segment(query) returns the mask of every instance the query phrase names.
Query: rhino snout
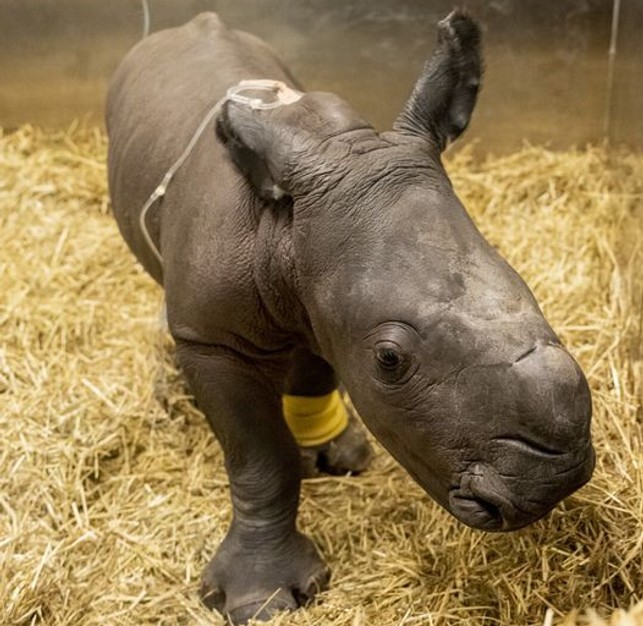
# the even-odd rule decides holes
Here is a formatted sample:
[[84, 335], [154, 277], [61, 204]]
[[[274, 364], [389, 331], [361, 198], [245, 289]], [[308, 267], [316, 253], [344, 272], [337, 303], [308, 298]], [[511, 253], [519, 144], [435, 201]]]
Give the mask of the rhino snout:
[[449, 492], [449, 508], [454, 515], [470, 526], [491, 531], [515, 530], [534, 522], [545, 515], [561, 500], [585, 484], [591, 477], [595, 460], [590, 436], [591, 400], [586, 380], [579, 367], [566, 350], [557, 344], [541, 344], [521, 355], [506, 372], [504, 402], [499, 402], [500, 414], [491, 417], [492, 430], [486, 443], [478, 449], [479, 461], [470, 463]]
[[545, 343], [537, 346], [519, 359], [513, 364], [511, 373], [516, 385], [518, 406], [522, 409], [521, 413], [526, 416], [516, 426], [516, 439], [522, 439], [535, 448], [540, 448], [544, 453], [561, 454], [585, 447], [590, 438], [590, 426], [592, 409], [590, 392], [586, 379], [578, 365], [566, 349], [558, 344]]

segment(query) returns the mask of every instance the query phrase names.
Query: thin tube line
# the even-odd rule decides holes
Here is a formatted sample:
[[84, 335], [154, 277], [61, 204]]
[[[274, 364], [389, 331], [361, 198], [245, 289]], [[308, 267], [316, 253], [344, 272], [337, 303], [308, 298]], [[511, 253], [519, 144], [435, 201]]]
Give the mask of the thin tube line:
[[620, 16], [621, 0], [614, 0], [613, 6], [610, 43], [608, 55], [608, 70], [606, 94], [606, 100], [603, 127], [604, 138], [609, 142], [611, 133], [613, 97], [616, 55], [617, 56], [618, 35]]

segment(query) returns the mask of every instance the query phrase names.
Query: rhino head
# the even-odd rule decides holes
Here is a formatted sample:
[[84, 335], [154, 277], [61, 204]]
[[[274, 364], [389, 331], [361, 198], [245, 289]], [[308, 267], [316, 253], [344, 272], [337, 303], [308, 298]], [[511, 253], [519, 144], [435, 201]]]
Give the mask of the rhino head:
[[492, 531], [514, 530], [541, 518], [559, 501], [589, 480], [595, 461], [590, 435], [591, 397], [583, 372], [549, 326], [525, 282], [481, 235], [458, 199], [440, 160], [441, 151], [466, 128], [477, 98], [481, 72], [480, 35], [477, 25], [464, 12], [454, 12], [439, 24], [438, 44], [390, 133], [378, 133], [340, 98], [328, 93], [306, 93], [284, 106], [259, 111], [236, 101], [226, 103], [218, 123], [219, 133], [258, 194], [268, 199], [285, 193], [290, 199], [295, 283], [317, 351], [336, 369], [366, 426], [432, 497], [466, 525]]

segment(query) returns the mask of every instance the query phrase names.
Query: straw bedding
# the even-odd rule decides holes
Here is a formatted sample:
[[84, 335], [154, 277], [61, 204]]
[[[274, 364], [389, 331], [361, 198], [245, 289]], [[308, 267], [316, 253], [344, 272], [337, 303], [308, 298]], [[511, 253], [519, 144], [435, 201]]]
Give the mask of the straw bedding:
[[[128, 254], [109, 213], [105, 179], [105, 138], [99, 131], [74, 129], [53, 135], [27, 126], [0, 138], [0, 605], [1, 625], [137, 625], [222, 624], [220, 617], [201, 607], [197, 594], [199, 574], [223, 536], [231, 515], [221, 454], [201, 415], [193, 408], [173, 364], [171, 343], [160, 327], [161, 293]], [[594, 480], [535, 526], [510, 535], [490, 535], [465, 528], [431, 502], [383, 450], [364, 476], [314, 479], [303, 486], [300, 526], [313, 537], [333, 570], [332, 585], [309, 610], [275, 617], [273, 624], [340, 626], [590, 624], [643, 625], [643, 464], [641, 398], [641, 238], [643, 157], [594, 149], [556, 153], [528, 146], [512, 156], [475, 162], [465, 150], [448, 163], [455, 187], [483, 231], [530, 283], [551, 323], [581, 363], [591, 383], [595, 409], [593, 429], [598, 458]]]

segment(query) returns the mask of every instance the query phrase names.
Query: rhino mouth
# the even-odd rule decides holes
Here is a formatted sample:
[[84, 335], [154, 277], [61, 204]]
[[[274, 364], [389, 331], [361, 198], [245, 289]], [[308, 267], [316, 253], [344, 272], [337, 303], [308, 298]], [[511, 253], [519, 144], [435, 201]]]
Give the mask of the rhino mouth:
[[535, 515], [519, 508], [515, 503], [515, 499], [505, 481], [492, 466], [480, 463], [475, 463], [462, 475], [459, 486], [449, 491], [449, 503], [451, 512], [464, 523], [475, 528], [490, 531], [504, 531], [517, 529], [530, 523], [547, 513], [549, 509], [542, 511]]
[[490, 531], [500, 531], [503, 527], [503, 517], [498, 506], [490, 502], [472, 495], [463, 495], [454, 490], [449, 493], [449, 508], [456, 518], [467, 525], [478, 529]]
[[461, 474], [460, 483], [447, 491], [446, 498], [436, 496], [441, 491], [431, 489], [429, 480], [423, 480], [413, 468], [406, 468], [410, 475], [435, 499], [448, 511], [464, 524], [473, 528], [490, 532], [500, 532], [518, 529], [546, 515], [553, 506], [537, 515], [523, 511], [512, 503], [509, 490], [492, 467], [477, 463]]
[[[534, 483], [531, 492], [539, 494], [538, 498], [529, 497], [523, 505], [523, 501], [491, 465], [480, 463], [473, 464], [462, 474], [460, 483], [449, 490], [448, 500], [450, 512], [459, 520], [471, 527], [492, 532], [501, 532], [517, 530], [533, 523], [544, 517], [563, 499], [578, 489], [590, 479], [595, 461], [594, 449], [590, 446], [574, 456], [577, 461], [556, 473], [556, 481], [546, 481], [546, 490]], [[549, 451], [545, 453], [539, 450], [537, 454], [550, 457], [548, 465], [551, 470], [553, 458], [560, 453]]]
[[449, 491], [449, 510], [458, 520], [471, 527], [490, 532], [504, 532], [517, 530], [537, 521], [548, 514], [554, 507], [556, 502], [547, 506], [539, 507], [537, 511], [528, 511], [521, 508], [511, 499], [504, 494], [497, 491], [483, 482], [475, 480], [467, 489], [457, 488]]
[[[428, 494], [457, 519], [469, 527], [489, 532], [506, 532], [518, 530], [536, 522], [550, 513], [559, 502], [585, 484], [591, 477], [595, 462], [595, 456], [590, 439], [578, 449], [571, 451], [563, 451], [532, 441], [529, 437], [495, 437], [494, 444], [501, 444], [510, 458], [521, 458], [522, 474], [509, 478], [501, 474], [491, 463], [484, 461], [470, 461], [451, 475], [452, 480], [445, 484], [440, 477], [412, 447], [401, 445], [386, 446], [411, 476]], [[394, 434], [387, 438], [397, 444], [399, 440]], [[401, 448], [405, 454], [398, 454]]]

